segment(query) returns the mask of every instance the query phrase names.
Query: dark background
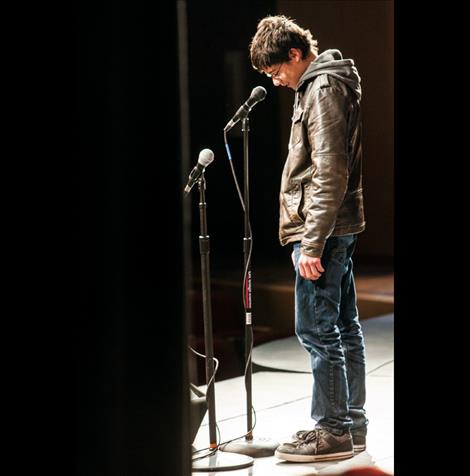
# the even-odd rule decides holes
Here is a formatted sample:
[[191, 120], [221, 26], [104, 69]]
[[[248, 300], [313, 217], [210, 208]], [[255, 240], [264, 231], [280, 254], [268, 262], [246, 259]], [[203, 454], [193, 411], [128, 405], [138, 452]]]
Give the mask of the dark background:
[[113, 1], [77, 2], [75, 83], [77, 146], [76, 176], [79, 188], [79, 313], [72, 329], [76, 354], [75, 365], [75, 475], [125, 475], [188, 474], [190, 466], [188, 433], [180, 430], [188, 426], [188, 393], [185, 346], [186, 330], [183, 315], [183, 270], [180, 165], [180, 123], [178, 105], [177, 14], [174, 2], [161, 2], [158, 7], [150, 2]]
[[[283, 13], [294, 17], [320, 40], [320, 50], [334, 46], [355, 59], [364, 80], [365, 204], [371, 232], [366, 232], [357, 258], [391, 262], [393, 258], [392, 196], [393, 154], [393, 50], [393, 3], [385, 1], [285, 2], [161, 2], [156, 6], [141, 1], [77, 2], [74, 25], [75, 39], [74, 87], [76, 156], [73, 185], [78, 190], [78, 228], [74, 228], [79, 249], [78, 315], [70, 324], [74, 353], [74, 458], [76, 475], [185, 475], [190, 473], [190, 461], [187, 342], [190, 319], [193, 312], [187, 298], [193, 277], [198, 275], [198, 237], [197, 189], [183, 202], [181, 191], [201, 149], [212, 148], [216, 158], [206, 171], [211, 260], [215, 270], [240, 268], [242, 260], [243, 217], [223, 145], [223, 126], [256, 85], [264, 85], [269, 95], [250, 113], [250, 155], [251, 217], [255, 242], [253, 266], [288, 259], [288, 254], [277, 242], [279, 179], [285, 155], [285, 131], [289, 126], [289, 106], [294, 93], [275, 89], [249, 65], [248, 46], [258, 21], [267, 14]], [[236, 126], [228, 136], [236, 169], [241, 172], [242, 156], [240, 131]]]

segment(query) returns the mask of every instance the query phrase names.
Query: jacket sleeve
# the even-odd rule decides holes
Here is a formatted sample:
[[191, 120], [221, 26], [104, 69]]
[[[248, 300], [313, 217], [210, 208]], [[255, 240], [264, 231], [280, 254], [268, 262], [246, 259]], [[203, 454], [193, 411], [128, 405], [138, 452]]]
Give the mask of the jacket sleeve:
[[349, 98], [340, 90], [330, 87], [322, 87], [310, 93], [313, 95], [308, 102], [312, 105], [308, 108], [307, 119], [308, 136], [311, 148], [311, 158], [313, 166], [312, 180], [310, 186], [312, 191], [309, 195], [305, 220], [304, 234], [301, 243], [301, 252], [313, 257], [321, 257], [327, 238], [333, 233], [338, 212], [346, 193], [348, 181], [348, 112]]

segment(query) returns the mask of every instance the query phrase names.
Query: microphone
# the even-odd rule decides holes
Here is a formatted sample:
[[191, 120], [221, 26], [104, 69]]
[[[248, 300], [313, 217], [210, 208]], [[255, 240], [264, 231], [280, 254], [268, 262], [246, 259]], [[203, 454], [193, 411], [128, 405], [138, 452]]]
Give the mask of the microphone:
[[184, 190], [186, 196], [190, 191], [196, 182], [197, 182], [207, 166], [213, 161], [214, 157], [214, 153], [209, 149], [203, 149], [199, 154], [198, 162], [189, 175], [188, 182]]
[[265, 99], [267, 93], [265, 88], [261, 86], [256, 86], [252, 91], [250, 96], [246, 102], [241, 106], [232, 118], [227, 124], [224, 129], [224, 133], [228, 131], [239, 121], [247, 116], [255, 104]]

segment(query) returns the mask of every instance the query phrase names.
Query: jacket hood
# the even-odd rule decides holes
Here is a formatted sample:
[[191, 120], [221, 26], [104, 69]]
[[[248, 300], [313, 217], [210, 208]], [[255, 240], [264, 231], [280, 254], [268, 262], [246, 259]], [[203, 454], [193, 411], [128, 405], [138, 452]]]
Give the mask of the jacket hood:
[[343, 59], [342, 54], [338, 49], [328, 49], [319, 55], [309, 66], [301, 77], [296, 90], [299, 90], [305, 82], [323, 74], [328, 74], [336, 78], [344, 83], [352, 89], [359, 99], [361, 98], [361, 87], [360, 85], [361, 79], [352, 59]]

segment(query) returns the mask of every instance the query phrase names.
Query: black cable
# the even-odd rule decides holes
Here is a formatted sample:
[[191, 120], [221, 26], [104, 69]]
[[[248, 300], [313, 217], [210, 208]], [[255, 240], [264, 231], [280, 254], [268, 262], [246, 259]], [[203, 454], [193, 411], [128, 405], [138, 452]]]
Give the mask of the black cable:
[[[216, 421], [216, 428], [218, 435], [218, 442], [216, 448], [207, 447], [193, 452], [192, 455], [194, 455], [201, 452], [210, 450], [208, 454], [194, 458], [192, 458], [192, 462], [198, 460], [211, 456], [216, 453], [221, 443], [220, 444], [221, 437], [219, 428]], [[219, 362], [217, 358], [213, 357], [212, 358], [215, 363], [214, 371], [212, 375], [207, 384], [206, 390], [206, 394], [211, 387], [214, 383], [215, 376], [217, 372], [219, 366]], [[198, 352], [190, 346], [187, 347], [198, 356], [206, 359], [208, 357], [203, 354]]]
[[234, 438], [223, 442], [218, 445], [220, 446], [225, 445], [233, 441], [243, 438], [247, 436], [253, 431], [256, 426], [256, 422], [257, 420], [256, 416], [256, 412], [253, 406], [252, 405], [252, 410], [254, 417], [254, 424], [250, 430], [245, 433], [245, 434]]
[[219, 448], [222, 443], [220, 443], [221, 437], [219, 428], [216, 422], [216, 426], [218, 437], [218, 442], [216, 447], [214, 448], [207, 447], [193, 452], [192, 455], [194, 455], [203, 451], [208, 451], [210, 452], [206, 454], [195, 458], [193, 456], [192, 461], [195, 461], [209, 457], [216, 453], [219, 449]]
[[[212, 358], [215, 363], [215, 366], [213, 374], [209, 380], [210, 381], [207, 383], [206, 394], [209, 389], [211, 385], [212, 385], [219, 366], [219, 362], [217, 358], [213, 357]], [[198, 352], [195, 350], [190, 346], [187, 347], [194, 353], [200, 357], [205, 358], [207, 358], [207, 356]]]
[[[215, 448], [206, 447], [192, 452], [192, 456], [203, 451], [210, 451], [206, 454], [201, 456], [191, 458], [195, 461], [209, 457], [216, 453], [221, 445], [227, 444], [238, 439], [245, 437], [251, 432], [253, 431], [256, 425], [256, 411], [252, 405], [252, 411], [254, 415], [254, 424], [250, 431], [240, 436], [224, 442], [221, 442], [221, 436], [219, 427], [216, 421], [216, 427], [218, 438], [217, 447]], [[213, 380], [215, 379], [215, 375], [218, 369], [219, 363], [218, 358], [212, 357], [216, 364], [213, 375], [211, 377], [208, 384], [207, 383], [206, 394], [209, 386], [213, 384]], [[191, 351], [200, 357], [205, 358], [207, 357], [203, 354], [198, 352], [190, 346], [188, 347]]]
[[[241, 204], [244, 213], [246, 213], [245, 209], [245, 205], [243, 199], [239, 186], [238, 182], [233, 165], [232, 160], [232, 159], [227, 139], [226, 131], [224, 131], [224, 140], [225, 146], [227, 153], [231, 169], [235, 184]], [[250, 236], [251, 234], [251, 225], [250, 227]]]

